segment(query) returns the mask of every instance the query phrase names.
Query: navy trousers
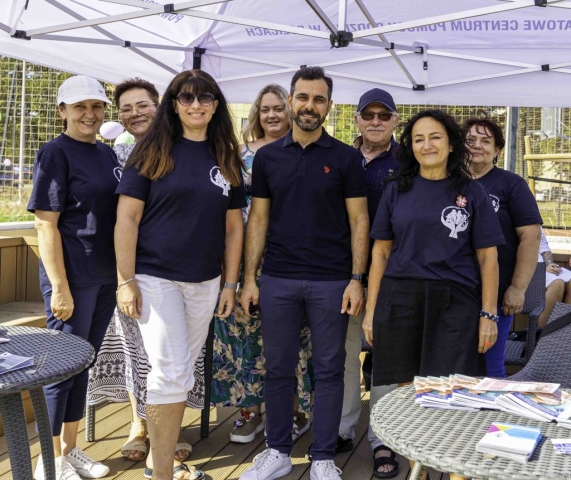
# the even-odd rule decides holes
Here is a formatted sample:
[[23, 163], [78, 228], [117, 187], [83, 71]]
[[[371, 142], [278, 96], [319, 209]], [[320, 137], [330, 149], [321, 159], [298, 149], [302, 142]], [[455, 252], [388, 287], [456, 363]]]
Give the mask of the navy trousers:
[[[65, 322], [55, 318], [50, 306], [52, 291], [51, 284], [42, 282], [40, 286], [43, 294], [47, 316], [47, 328], [61, 331], [67, 333], [76, 335], [90, 342], [97, 354], [101, 346], [116, 305], [115, 293], [117, 284], [86, 287], [70, 287], [72, 297], [74, 301], [74, 310], [72, 316]], [[53, 436], [60, 436], [63, 422], [69, 423], [81, 420], [85, 407], [89, 370], [86, 369], [80, 373], [66, 380], [44, 387], [45, 394]]]
[[262, 275], [260, 279], [260, 311], [262, 336], [266, 360], [265, 391], [267, 446], [289, 455], [292, 448], [293, 393], [296, 379], [295, 370], [299, 360], [298, 352], [300, 329], [303, 318], [307, 318], [311, 330], [312, 358], [315, 380], [313, 419], [314, 442], [311, 451], [314, 460], [326, 460], [334, 457], [343, 402], [344, 386], [345, 343], [348, 325], [348, 314], [341, 314], [343, 293], [349, 281], [313, 281], [285, 279]]

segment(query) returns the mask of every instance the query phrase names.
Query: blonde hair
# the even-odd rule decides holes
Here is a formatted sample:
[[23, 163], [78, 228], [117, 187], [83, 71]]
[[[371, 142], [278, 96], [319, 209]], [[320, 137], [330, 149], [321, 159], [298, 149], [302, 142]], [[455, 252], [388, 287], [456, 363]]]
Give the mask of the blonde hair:
[[242, 139], [245, 144], [266, 136], [260, 122], [260, 107], [263, 96], [268, 93], [274, 93], [281, 100], [284, 105], [289, 125], [291, 126], [291, 118], [289, 106], [287, 98], [288, 96], [287, 90], [281, 86], [276, 84], [270, 84], [263, 88], [258, 94], [250, 110], [247, 121], [242, 130]]

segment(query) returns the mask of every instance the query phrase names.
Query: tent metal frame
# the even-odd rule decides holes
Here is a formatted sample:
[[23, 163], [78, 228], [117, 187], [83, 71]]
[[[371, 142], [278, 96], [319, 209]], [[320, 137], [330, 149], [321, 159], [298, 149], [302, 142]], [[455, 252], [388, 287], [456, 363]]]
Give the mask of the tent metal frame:
[[[540, 65], [432, 50], [427, 46], [395, 44], [389, 41], [386, 35], [398, 31], [532, 7], [538, 8], [553, 7], [571, 9], [571, 0], [500, 0], [498, 5], [462, 11], [363, 30], [352, 33], [344, 31], [347, 15], [347, 0], [339, 0], [338, 21], [337, 27], [314, 0], [305, 0], [313, 12], [325, 25], [329, 31], [321, 31], [197, 10], [198, 7], [222, 3], [226, 4], [233, 0], [193, 0], [167, 4], [142, 3], [136, 0], [99, 0], [103, 2], [132, 7], [137, 7], [138, 11], [84, 20], [25, 31], [20, 31], [15, 28], [28, 7], [26, 3], [19, 12], [12, 11], [13, 26], [0, 25], [0, 29], [7, 30], [16, 38], [28, 40], [36, 38], [45, 40], [113, 45], [129, 48], [150, 59], [170, 73], [174, 70], [153, 57], [137, 49], [156, 49], [192, 52], [195, 48], [176, 45], [145, 43], [121, 39], [103, 29], [101, 25], [166, 13], [175, 13], [216, 22], [223, 22], [284, 32], [329, 41], [333, 44], [335, 38], [349, 34], [350, 43], [370, 45], [386, 49], [388, 53], [358, 57], [336, 62], [319, 62], [318, 66], [327, 67], [389, 57], [393, 59], [406, 78], [407, 82], [398, 82], [356, 74], [343, 73], [328, 69], [329, 75], [364, 81], [382, 85], [423, 90], [542, 71], [566, 74], [571, 74], [571, 63]], [[434, 83], [427, 82], [430, 55], [508, 66], [514, 69], [492, 74], [462, 78]], [[256, 63], [279, 68], [228, 77], [216, 78], [219, 83], [293, 72], [298, 69], [298, 65], [206, 50], [203, 55]], [[416, 79], [402, 61], [402, 56], [414, 53], [419, 56], [424, 72], [423, 83]], [[91, 38], [53, 34], [92, 26], [109, 39]], [[365, 19], [372, 25], [375, 21], [362, 0], [355, 0]], [[56, 0], [47, 0], [56, 5]], [[379, 40], [370, 38], [374, 36]]]

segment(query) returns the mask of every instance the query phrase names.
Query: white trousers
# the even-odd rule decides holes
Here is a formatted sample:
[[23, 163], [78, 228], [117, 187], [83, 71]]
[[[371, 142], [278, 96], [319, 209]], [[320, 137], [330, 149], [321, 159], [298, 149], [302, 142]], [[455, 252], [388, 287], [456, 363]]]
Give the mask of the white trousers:
[[[363, 336], [362, 323], [364, 317], [364, 313], [358, 316], [350, 316], [346, 342], [346, 356], [344, 382], [345, 383], [342, 416], [339, 428], [339, 434], [342, 438], [346, 439], [355, 437], [355, 429], [358, 423], [361, 411], [361, 388], [360, 384], [361, 372], [361, 364], [360, 357]], [[370, 410], [381, 397], [387, 393], [398, 387], [396, 385], [371, 387], [370, 396]], [[368, 436], [372, 450], [383, 444], [374, 433], [369, 423]]]
[[185, 401], [194, 384], [194, 366], [208, 335], [209, 325], [213, 317], [220, 286], [220, 277], [200, 283], [177, 282], [143, 274], [137, 274], [136, 279], [142, 295], [142, 311], [138, 323], [151, 368], [147, 378], [147, 404], [171, 404]]

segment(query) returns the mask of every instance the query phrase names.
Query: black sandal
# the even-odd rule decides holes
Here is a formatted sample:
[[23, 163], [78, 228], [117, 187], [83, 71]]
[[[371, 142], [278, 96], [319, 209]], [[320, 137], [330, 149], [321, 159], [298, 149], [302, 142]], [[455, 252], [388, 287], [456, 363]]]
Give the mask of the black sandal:
[[[399, 471], [399, 465], [396, 460], [396, 456], [395, 452], [385, 445], [382, 445], [375, 448], [373, 452], [374, 458], [374, 468], [373, 473], [374, 477], [379, 478], [392, 478], [398, 475]], [[390, 465], [394, 467], [392, 471], [386, 472], [379, 472], [378, 469], [386, 465]], [[391, 454], [388, 456], [377, 457], [375, 456], [378, 451], [387, 451]]]

